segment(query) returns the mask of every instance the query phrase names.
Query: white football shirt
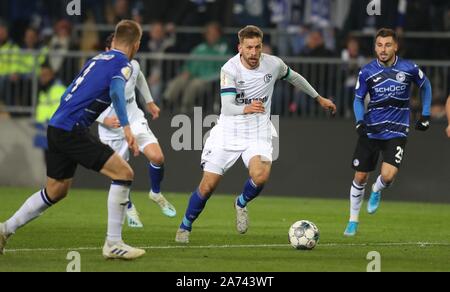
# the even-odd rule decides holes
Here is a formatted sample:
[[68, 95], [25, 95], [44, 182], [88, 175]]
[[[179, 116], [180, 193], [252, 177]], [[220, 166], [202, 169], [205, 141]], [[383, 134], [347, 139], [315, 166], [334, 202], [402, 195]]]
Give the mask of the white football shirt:
[[[145, 115], [142, 110], [138, 107], [136, 97], [136, 92], [135, 92], [137, 80], [140, 72], [140, 64], [135, 60], [131, 60], [132, 70], [132, 74], [129, 80], [127, 81], [125, 89], [126, 105], [127, 114], [129, 121], [130, 125], [134, 124], [142, 119], [145, 119]], [[124, 138], [123, 128], [113, 129], [104, 126], [100, 123], [107, 117], [117, 116], [115, 111], [113, 105], [112, 105], [102, 113], [97, 120], [100, 122], [98, 130], [100, 139], [103, 140], [119, 140]]]
[[266, 54], [262, 54], [259, 67], [252, 70], [248, 69], [242, 64], [240, 54], [238, 54], [227, 62], [223, 67], [221, 73], [221, 96], [236, 96], [232, 102], [234, 106], [242, 107], [242, 113], [245, 106], [251, 104], [255, 99], [263, 102], [266, 112], [262, 114], [257, 114], [225, 115], [223, 109], [224, 105], [222, 105], [222, 112], [214, 133], [219, 142], [223, 144], [224, 148], [232, 150], [240, 150], [245, 149], [248, 145], [256, 142], [262, 140], [271, 142], [273, 136], [277, 136], [271, 121], [271, 106], [274, 87], [277, 80], [285, 78], [289, 73], [289, 68], [280, 58]]

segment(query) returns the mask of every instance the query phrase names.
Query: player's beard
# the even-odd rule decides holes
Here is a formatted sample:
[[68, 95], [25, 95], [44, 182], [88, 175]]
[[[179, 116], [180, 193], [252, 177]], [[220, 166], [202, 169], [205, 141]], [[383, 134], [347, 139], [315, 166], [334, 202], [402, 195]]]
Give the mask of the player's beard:
[[251, 57], [247, 58], [243, 56], [244, 59], [247, 64], [253, 69], [257, 68], [258, 67], [260, 62], [260, 58], [255, 57]]
[[[395, 53], [390, 56], [388, 55], [390, 54], [381, 54], [381, 52], [378, 56], [378, 60], [385, 65], [387, 65], [393, 63], [395, 59], [396, 55]], [[390, 58], [387, 58], [388, 57]]]

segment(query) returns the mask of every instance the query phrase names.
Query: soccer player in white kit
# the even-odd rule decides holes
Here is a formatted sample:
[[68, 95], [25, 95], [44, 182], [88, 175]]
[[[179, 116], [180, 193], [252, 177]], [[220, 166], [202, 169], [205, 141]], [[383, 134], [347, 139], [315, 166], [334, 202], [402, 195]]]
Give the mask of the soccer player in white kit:
[[270, 120], [270, 115], [271, 102], [275, 84], [278, 79], [286, 80], [316, 100], [327, 111], [336, 112], [336, 107], [333, 102], [320, 96], [303, 77], [288, 67], [280, 58], [262, 53], [263, 43], [263, 33], [257, 26], [247, 26], [239, 32], [239, 53], [224, 65], [221, 72], [221, 87], [222, 109], [219, 121], [212, 131], [205, 145], [202, 156], [203, 178], [198, 189], [192, 195], [185, 216], [176, 234], [175, 241], [179, 243], [188, 243], [193, 223], [204, 209], [207, 202], [217, 187], [222, 177], [236, 162], [241, 156], [249, 171], [250, 177], [245, 184], [243, 192], [235, 201], [237, 231], [241, 234], [246, 233], [248, 228], [248, 217], [247, 204], [258, 196], [261, 192], [270, 175], [272, 160], [272, 137], [277, 135]]
[[[176, 210], [172, 204], [161, 194], [161, 189], [160, 184], [163, 179], [164, 169], [164, 156], [157, 139], [150, 129], [144, 114], [137, 104], [135, 88], [141, 93], [154, 120], [159, 119], [160, 110], [153, 99], [145, 77], [141, 71], [139, 63], [135, 60], [131, 60], [132, 70], [131, 76], [126, 85], [125, 92], [127, 113], [131, 127], [133, 133], [136, 137], [140, 152], [144, 154], [149, 161], [148, 167], [150, 179], [151, 189], [149, 193], [149, 198], [159, 205], [164, 215], [171, 217], [176, 217]], [[127, 161], [130, 157], [129, 148], [124, 136], [123, 130], [120, 125], [120, 122], [112, 105], [101, 114], [97, 120], [99, 124], [98, 130], [100, 139], [104, 144], [108, 145]], [[135, 206], [130, 199], [129, 204], [126, 212], [129, 226], [133, 228], [142, 228], [143, 226]], [[113, 39], [113, 35], [111, 35], [106, 42], [106, 50], [109, 50]]]

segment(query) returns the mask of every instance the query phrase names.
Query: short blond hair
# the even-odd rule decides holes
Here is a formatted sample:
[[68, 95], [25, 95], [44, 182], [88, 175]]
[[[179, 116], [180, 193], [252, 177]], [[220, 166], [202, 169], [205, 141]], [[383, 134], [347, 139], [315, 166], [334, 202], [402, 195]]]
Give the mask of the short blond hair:
[[264, 34], [262, 30], [258, 27], [257, 26], [249, 25], [239, 31], [238, 35], [240, 43], [244, 43], [242, 42], [246, 39], [259, 38], [261, 38], [262, 41], [264, 37]]
[[138, 42], [142, 38], [142, 34], [143, 34], [141, 26], [136, 22], [132, 20], [122, 20], [117, 24], [114, 35], [114, 41], [118, 43], [130, 45], [132, 45]]

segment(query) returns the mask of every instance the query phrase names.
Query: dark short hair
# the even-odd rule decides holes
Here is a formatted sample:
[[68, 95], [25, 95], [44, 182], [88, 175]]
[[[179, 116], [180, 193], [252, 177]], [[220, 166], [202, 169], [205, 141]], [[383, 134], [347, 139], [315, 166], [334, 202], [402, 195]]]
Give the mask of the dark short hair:
[[107, 38], [105, 42], [105, 48], [109, 50], [112, 48], [112, 42], [114, 38], [114, 33], [111, 33]]
[[376, 35], [375, 40], [379, 38], [380, 37], [386, 38], [387, 37], [392, 37], [397, 44], [398, 42], [398, 36], [396, 32], [394, 30], [386, 28], [380, 28], [382, 29], [378, 30]]
[[257, 26], [249, 25], [239, 31], [238, 35], [240, 43], [242, 43], [245, 39], [260, 38], [263, 40], [264, 34], [262, 30], [258, 27]]

